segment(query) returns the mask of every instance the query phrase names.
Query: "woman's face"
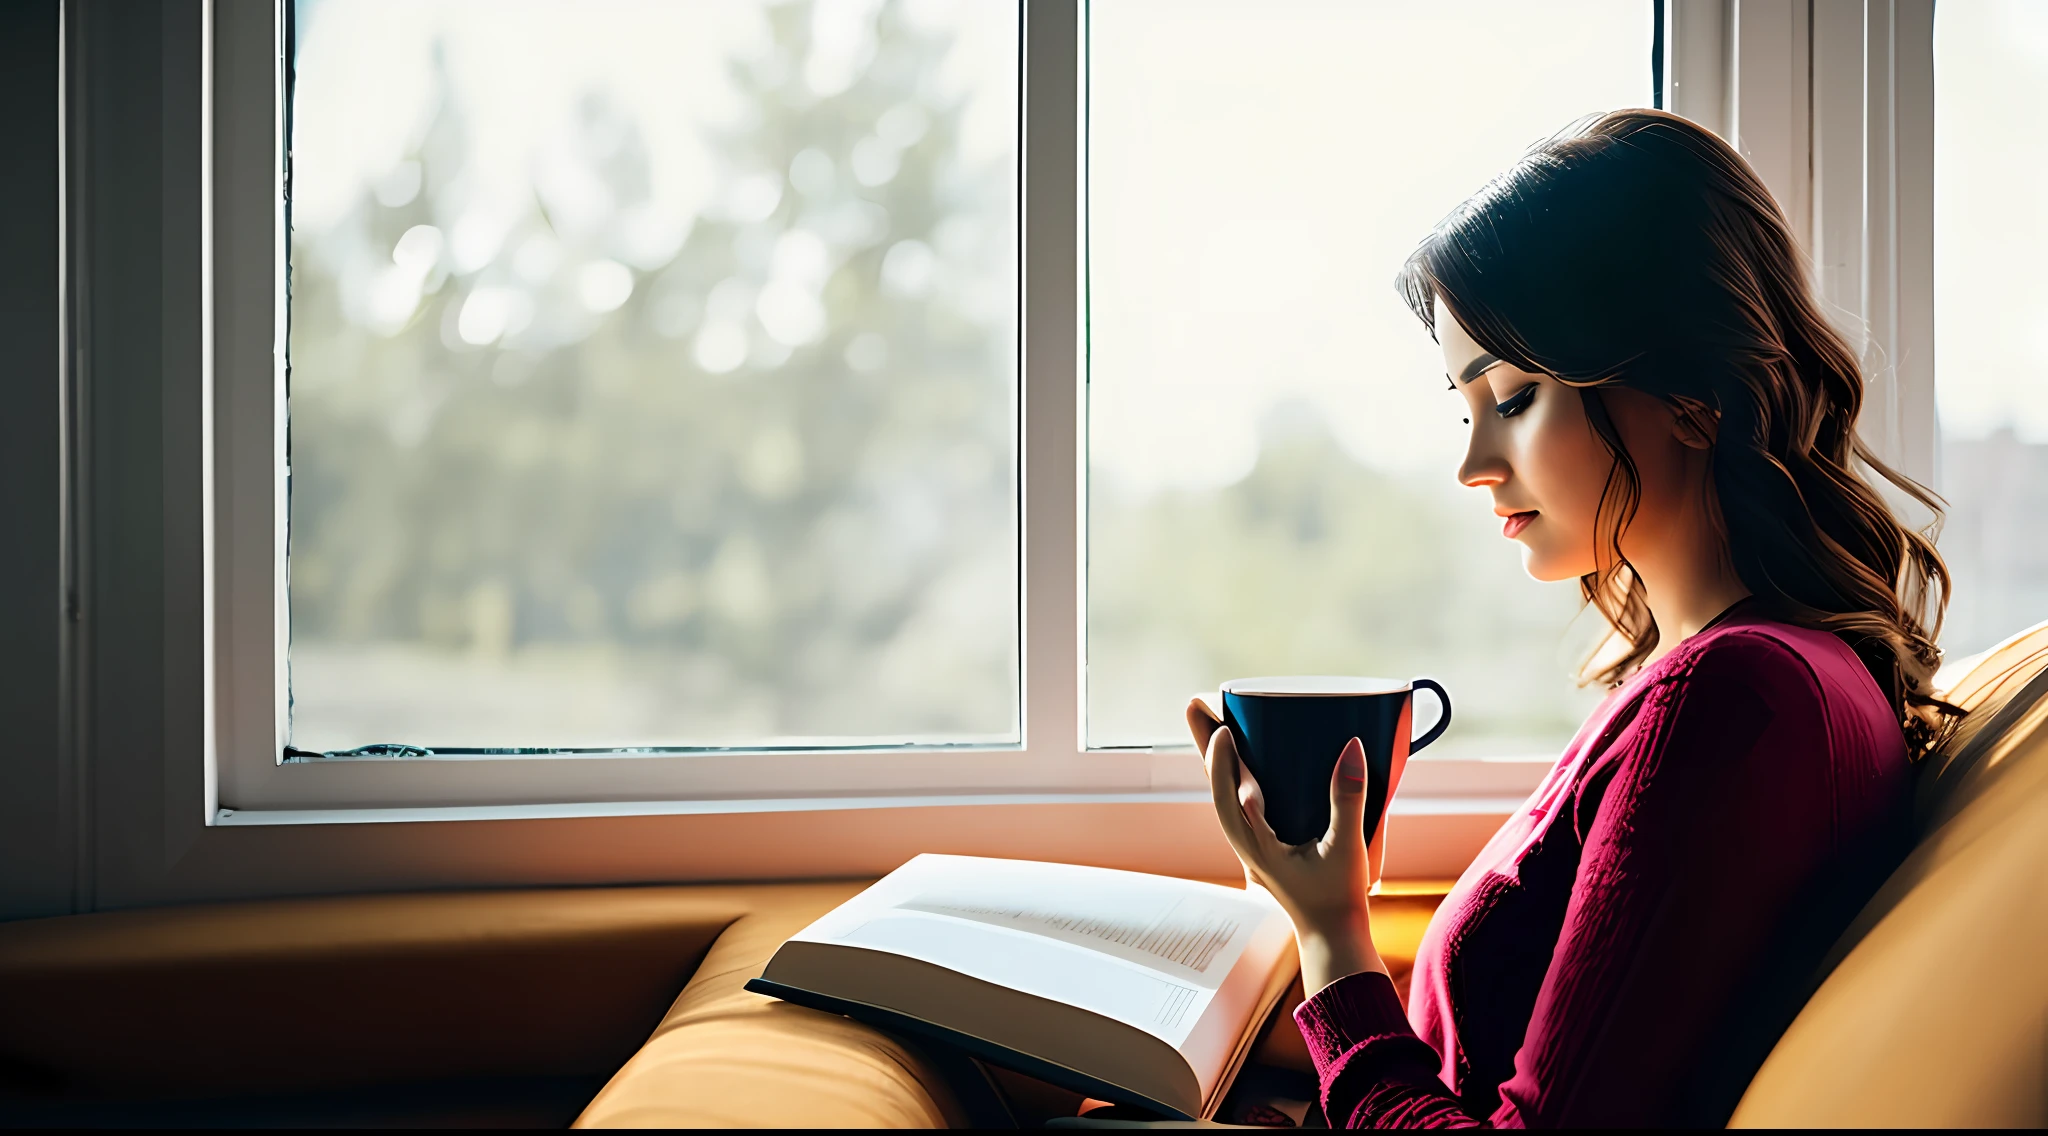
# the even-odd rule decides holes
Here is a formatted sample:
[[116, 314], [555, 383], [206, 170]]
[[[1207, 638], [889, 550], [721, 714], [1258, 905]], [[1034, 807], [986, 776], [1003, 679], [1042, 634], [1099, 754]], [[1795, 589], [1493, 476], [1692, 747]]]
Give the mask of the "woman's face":
[[1494, 358], [1474, 341], [1438, 301], [1435, 320], [1449, 378], [1466, 403], [1470, 424], [1468, 449], [1457, 476], [1463, 485], [1488, 489], [1505, 537], [1521, 543], [1525, 570], [1537, 580], [1571, 580], [1595, 570], [1596, 514], [1614, 459], [1590, 425], [1579, 392], [1544, 374], [1526, 372]]
[[[1467, 452], [1458, 474], [1461, 484], [1488, 489], [1505, 536], [1522, 544], [1525, 571], [1538, 580], [1570, 580], [1597, 570], [1597, 513], [1615, 459], [1588, 419], [1582, 393], [1548, 375], [1523, 371], [1485, 352], [1438, 301], [1435, 320], [1448, 375], [1467, 405], [1471, 427]], [[1631, 389], [1603, 387], [1601, 398], [1637, 470], [1642, 496], [1621, 542], [1624, 556], [1635, 563], [1672, 535], [1664, 530], [1693, 517], [1686, 494], [1704, 472], [1702, 448], [1681, 438], [1673, 412], [1658, 399]]]

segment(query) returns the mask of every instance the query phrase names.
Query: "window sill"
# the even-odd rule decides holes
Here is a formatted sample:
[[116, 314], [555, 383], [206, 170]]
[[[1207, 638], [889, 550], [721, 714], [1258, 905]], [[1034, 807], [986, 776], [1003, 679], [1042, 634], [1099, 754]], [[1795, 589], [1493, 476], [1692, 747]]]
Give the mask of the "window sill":
[[[846, 878], [881, 875], [919, 852], [1062, 861], [1197, 878], [1233, 877], [1240, 868], [1220, 833], [1207, 792], [1176, 789], [1123, 792], [1003, 792], [748, 799], [355, 808], [222, 810], [202, 846], [236, 872], [285, 870], [275, 885], [291, 892], [465, 886]], [[1393, 879], [1448, 879], [1459, 875], [1523, 798], [1419, 795], [1396, 800], [1388, 821], [1386, 873]]]
[[[223, 827], [244, 826], [410, 823], [607, 818], [618, 817], [764, 814], [987, 806], [1139, 805], [1207, 804], [1211, 797], [1206, 791], [1171, 790], [1147, 792], [1099, 793], [1003, 793], [653, 801], [576, 802], [381, 808], [278, 809], [219, 809], [213, 823]], [[1391, 817], [1508, 816], [1524, 799], [1510, 796], [1424, 796], [1397, 798], [1390, 811]]]
[[[211, 824], [247, 824], [250, 813], [291, 818], [268, 823], [343, 823], [362, 820], [548, 819], [605, 816], [754, 814], [967, 805], [1159, 803], [1208, 799], [1207, 778], [1192, 748], [1148, 750], [918, 750], [730, 752], [355, 760], [277, 764], [259, 753], [221, 762], [218, 802]], [[1552, 759], [1424, 759], [1409, 762], [1396, 802], [1435, 798], [1525, 798], [1553, 765]]]

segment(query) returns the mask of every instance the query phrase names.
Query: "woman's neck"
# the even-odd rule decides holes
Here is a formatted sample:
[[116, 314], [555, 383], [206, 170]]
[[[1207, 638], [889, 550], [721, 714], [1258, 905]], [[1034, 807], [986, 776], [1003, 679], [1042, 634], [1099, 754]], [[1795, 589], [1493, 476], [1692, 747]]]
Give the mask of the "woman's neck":
[[1645, 663], [1654, 662], [1700, 631], [1736, 603], [1752, 594], [1739, 578], [1718, 536], [1703, 526], [1689, 534], [1693, 539], [1670, 542], [1666, 547], [1630, 557], [1630, 563], [1644, 587], [1648, 605], [1659, 632], [1658, 646]]

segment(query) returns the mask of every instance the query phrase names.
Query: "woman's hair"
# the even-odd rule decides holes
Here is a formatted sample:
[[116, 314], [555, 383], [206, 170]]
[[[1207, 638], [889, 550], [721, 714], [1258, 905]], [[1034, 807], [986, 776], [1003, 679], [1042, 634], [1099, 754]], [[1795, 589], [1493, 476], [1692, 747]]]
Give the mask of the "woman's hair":
[[1483, 349], [1517, 367], [1580, 388], [1589, 420], [1616, 459], [1599, 504], [1597, 569], [1580, 579], [1583, 597], [1606, 617], [1622, 650], [1588, 658], [1586, 680], [1617, 684], [1655, 649], [1659, 634], [1639, 581], [1620, 553], [1621, 536], [1640, 502], [1640, 478], [1599, 392], [1610, 383], [1648, 393], [1674, 406], [1712, 440], [1713, 505], [1734, 569], [1768, 615], [1834, 633], [1849, 643], [1891, 699], [1916, 758], [1944, 737], [1958, 712], [1929, 687], [1941, 654], [1935, 644], [1950, 585], [1946, 567], [1931, 541], [1899, 520], [1858, 468], [1871, 469], [1940, 517], [1941, 506], [1929, 491], [1879, 461], [1854, 433], [1865, 390], [1857, 358], [1816, 305], [1803, 255], [1770, 192], [1744, 160], [1716, 135], [1676, 115], [1646, 109], [1608, 113], [1538, 145], [1439, 224], [1402, 268], [1397, 288], [1433, 334], [1437, 299]]

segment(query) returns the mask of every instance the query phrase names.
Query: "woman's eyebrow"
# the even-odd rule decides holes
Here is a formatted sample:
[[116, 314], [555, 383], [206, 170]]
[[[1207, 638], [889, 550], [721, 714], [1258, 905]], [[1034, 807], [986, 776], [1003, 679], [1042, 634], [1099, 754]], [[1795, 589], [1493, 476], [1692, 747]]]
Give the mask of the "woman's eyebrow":
[[1465, 367], [1457, 379], [1461, 383], [1469, 383], [1475, 379], [1488, 368], [1500, 362], [1499, 358], [1489, 353], [1482, 352]]

